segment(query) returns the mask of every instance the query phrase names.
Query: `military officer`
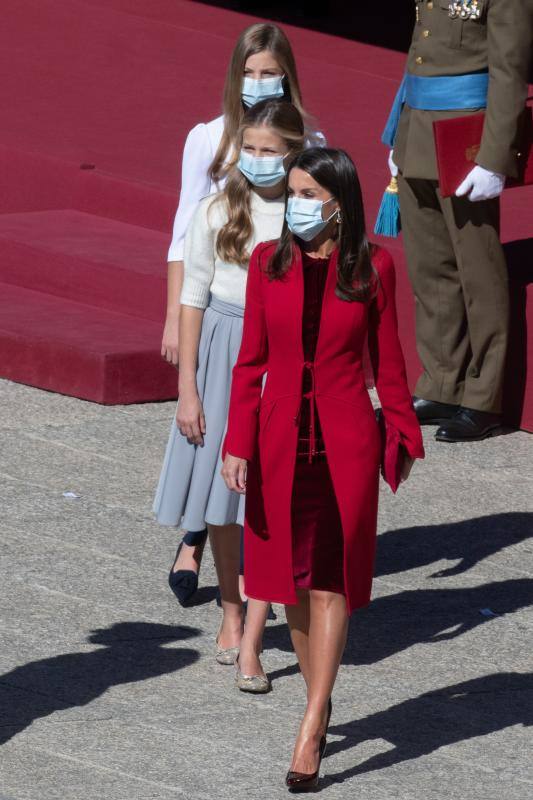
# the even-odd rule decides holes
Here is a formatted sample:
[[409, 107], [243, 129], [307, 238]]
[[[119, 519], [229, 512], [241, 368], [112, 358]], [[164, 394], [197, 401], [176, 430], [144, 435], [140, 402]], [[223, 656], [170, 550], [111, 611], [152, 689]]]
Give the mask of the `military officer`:
[[[507, 270], [499, 235], [499, 199], [507, 177], [517, 175], [518, 133], [527, 95], [527, 74], [532, 46], [533, 0], [416, 0], [416, 22], [407, 61], [407, 70], [387, 124], [383, 140], [393, 147], [389, 160], [391, 172], [398, 175], [402, 227], [410, 280], [415, 293], [417, 347], [424, 369], [415, 389], [415, 407], [420, 423], [439, 425], [436, 436], [439, 441], [453, 442], [482, 439], [493, 434], [501, 426], [502, 388], [508, 336], [508, 297]], [[486, 113], [482, 140], [472, 171], [450, 199], [440, 196], [432, 123], [438, 119], [460, 116], [482, 110]]]

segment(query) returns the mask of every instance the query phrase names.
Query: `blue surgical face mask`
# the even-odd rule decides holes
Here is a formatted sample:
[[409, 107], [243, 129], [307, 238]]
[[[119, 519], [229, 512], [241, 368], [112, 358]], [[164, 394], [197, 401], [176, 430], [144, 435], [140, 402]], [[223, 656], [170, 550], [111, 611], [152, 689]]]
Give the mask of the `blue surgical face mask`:
[[237, 165], [239, 169], [254, 186], [263, 187], [268, 187], [273, 186], [280, 182], [285, 177], [284, 160], [284, 156], [279, 156], [257, 157], [241, 149], [239, 160]]
[[336, 208], [326, 220], [322, 219], [322, 207], [327, 203], [331, 202], [332, 197], [325, 201], [296, 197], [290, 197], [287, 204], [286, 219], [288, 226], [292, 233], [305, 241], [310, 241], [322, 231], [337, 212]]
[[284, 95], [283, 80], [284, 76], [274, 76], [270, 78], [260, 79], [256, 79], [246, 76], [243, 80], [242, 90], [241, 94], [244, 104], [249, 108], [261, 100], [280, 98]]

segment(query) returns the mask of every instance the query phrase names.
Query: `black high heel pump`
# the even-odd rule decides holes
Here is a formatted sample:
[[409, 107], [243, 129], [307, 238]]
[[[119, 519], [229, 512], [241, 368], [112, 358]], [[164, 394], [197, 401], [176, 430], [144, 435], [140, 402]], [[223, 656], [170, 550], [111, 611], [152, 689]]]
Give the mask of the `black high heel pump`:
[[312, 773], [302, 773], [289, 770], [286, 776], [285, 782], [290, 793], [300, 793], [313, 791], [318, 786], [319, 780], [319, 774], [322, 760], [326, 751], [327, 744], [327, 740], [326, 736], [330, 721], [332, 712], [332, 702], [330, 697], [328, 704], [328, 713], [325, 733], [321, 738], [319, 746], [319, 759], [316, 771]]

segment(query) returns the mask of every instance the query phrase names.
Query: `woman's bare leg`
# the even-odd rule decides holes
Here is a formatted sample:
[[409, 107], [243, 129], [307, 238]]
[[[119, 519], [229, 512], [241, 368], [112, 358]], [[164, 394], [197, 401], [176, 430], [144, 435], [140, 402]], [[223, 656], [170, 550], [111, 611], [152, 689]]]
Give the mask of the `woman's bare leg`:
[[261, 663], [260, 658], [263, 636], [270, 605], [268, 602], [248, 598], [248, 601], [244, 632], [241, 642], [239, 656], [239, 667], [241, 672], [245, 675], [249, 676], [260, 675], [264, 676], [264, 672]]
[[[206, 541], [206, 539], [195, 544], [189, 544], [186, 540], [182, 539], [182, 544], [179, 555], [175, 560], [172, 569], [173, 573], [182, 570], [188, 570], [193, 571], [199, 574], [202, 559]], [[187, 532], [181, 531], [184, 536], [187, 537]]]
[[308, 699], [306, 711], [300, 727], [294, 750], [291, 770], [304, 773], [313, 773], [317, 768], [320, 739], [325, 733], [329, 701], [345, 647], [348, 627], [348, 617], [345, 597], [337, 593], [312, 589], [309, 593], [310, 611], [310, 620], [308, 640]]
[[209, 536], [219, 584], [223, 614], [218, 643], [221, 648], [225, 649], [239, 646], [243, 630], [243, 607], [239, 592], [238, 580], [240, 561], [240, 529], [239, 525], [233, 525], [220, 526], [208, 525]]
[[297, 590], [297, 595], [298, 601], [296, 605], [285, 605], [285, 611], [292, 642], [298, 661], [303, 676], [307, 687], [309, 687], [309, 644], [310, 612], [310, 604], [309, 591], [305, 590]]
[[244, 577], [243, 575], [239, 575], [239, 591], [241, 599], [244, 603], [248, 599], [245, 592], [244, 587]]

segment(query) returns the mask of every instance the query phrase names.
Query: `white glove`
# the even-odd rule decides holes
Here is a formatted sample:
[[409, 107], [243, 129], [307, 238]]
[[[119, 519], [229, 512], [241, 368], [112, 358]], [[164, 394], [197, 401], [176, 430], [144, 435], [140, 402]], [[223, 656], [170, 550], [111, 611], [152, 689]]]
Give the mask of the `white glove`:
[[487, 170], [481, 166], [477, 165], [470, 172], [466, 178], [456, 190], [456, 196], [461, 197], [467, 195], [470, 201], [479, 201], [492, 199], [498, 197], [504, 189], [506, 177], [504, 175]]
[[388, 159], [388, 164], [390, 171], [392, 177], [397, 177], [398, 175], [398, 170], [399, 172], [397, 165], [394, 163], [393, 158], [393, 150], [390, 150], [389, 156]]

